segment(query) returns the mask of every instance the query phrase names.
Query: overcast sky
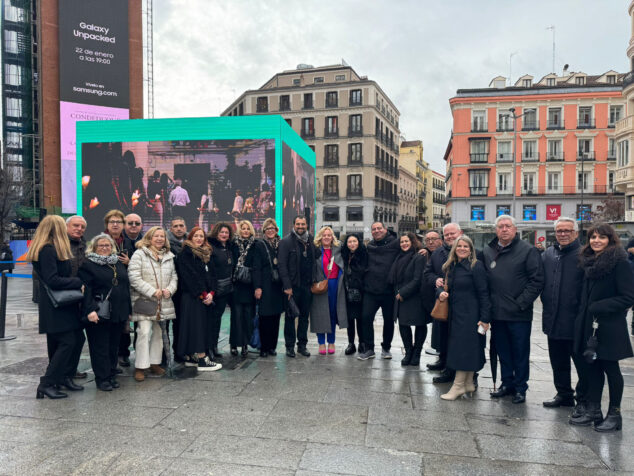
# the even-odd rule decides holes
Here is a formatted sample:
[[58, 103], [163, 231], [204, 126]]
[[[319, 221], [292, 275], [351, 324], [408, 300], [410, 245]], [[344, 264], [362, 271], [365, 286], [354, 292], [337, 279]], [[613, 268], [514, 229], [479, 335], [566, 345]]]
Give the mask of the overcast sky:
[[451, 116], [448, 101], [459, 88], [486, 87], [494, 76], [509, 76], [509, 54], [517, 52], [512, 61], [512, 80], [527, 73], [538, 79], [552, 70], [552, 33], [545, 27], [556, 26], [556, 71], [560, 74], [565, 62], [573, 70], [595, 75], [613, 69], [625, 73], [629, 68], [625, 51], [630, 37], [630, 18], [627, 13], [628, 0], [534, 0], [529, 2], [509, 0], [369, 0], [363, 1], [341, 0], [155, 0], [154, 5], [154, 65], [155, 117], [218, 116], [242, 91], [258, 88], [276, 73], [304, 63], [320, 66], [340, 63], [342, 58], [360, 74], [376, 81], [400, 110], [400, 131], [407, 140], [423, 139], [425, 160], [444, 174], [445, 165], [442, 159], [451, 131]]

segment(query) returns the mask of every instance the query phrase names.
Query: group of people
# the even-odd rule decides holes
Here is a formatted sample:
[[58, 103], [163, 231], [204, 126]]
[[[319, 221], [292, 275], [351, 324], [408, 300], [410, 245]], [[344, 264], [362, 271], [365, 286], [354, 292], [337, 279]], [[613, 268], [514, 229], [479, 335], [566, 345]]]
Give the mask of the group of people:
[[[555, 222], [556, 244], [542, 253], [519, 237], [513, 217], [504, 214], [496, 219], [496, 236], [480, 253], [456, 223], [444, 225], [442, 236], [436, 231], [427, 232], [423, 244], [413, 232], [399, 237], [380, 222], [373, 223], [368, 244], [351, 234], [341, 243], [330, 227], [322, 227], [314, 237], [309, 234], [305, 216], [295, 216], [292, 231], [282, 238], [274, 219], [265, 220], [259, 240], [251, 222], [243, 219], [235, 225], [219, 222], [208, 233], [197, 225], [188, 231], [184, 219], [174, 216], [168, 231], [155, 225], [143, 234], [140, 216], [112, 210], [104, 216], [104, 232], [85, 242], [86, 221], [81, 217], [45, 217], [38, 228], [27, 255], [40, 279], [40, 332], [46, 334], [50, 362], [37, 390], [37, 397], [62, 398], [68, 395], [59, 389], [83, 390], [73, 379], [85, 377], [77, 368], [86, 334], [97, 388], [108, 392], [117, 387], [118, 366], [129, 366], [133, 332], [136, 353], [134, 379], [143, 382], [147, 373], [163, 376], [171, 354], [168, 337], [171, 324], [174, 359], [204, 372], [222, 369], [218, 340], [225, 307], [230, 306], [230, 353], [245, 357], [254, 332], [254, 315], [258, 315], [260, 357], [276, 354], [281, 314], [285, 313], [284, 336], [287, 357], [308, 356], [308, 328], [317, 335], [319, 355], [335, 354], [336, 328], [347, 328], [348, 343], [344, 353], [365, 360], [375, 358], [374, 321], [379, 307], [383, 317], [381, 359], [392, 359], [391, 347], [396, 322], [406, 351], [401, 366], [419, 366], [429, 323], [433, 320], [432, 345], [439, 353], [438, 360], [426, 367], [440, 372], [433, 383], [453, 382], [441, 399], [454, 400], [477, 389], [477, 378], [486, 361], [484, 352], [487, 330], [492, 329], [491, 345], [495, 347], [501, 363], [501, 387], [490, 394], [494, 399], [511, 395], [513, 404], [525, 403], [529, 377], [530, 336], [534, 302], [541, 294], [543, 319], [557, 394], [545, 407], [575, 406], [569, 422], [575, 425], [594, 425], [599, 432], [621, 429], [620, 403], [624, 387], [618, 361], [633, 355], [626, 324], [626, 312], [634, 303], [634, 276], [618, 236], [608, 224], [594, 224], [588, 231], [588, 244], [579, 244], [576, 220], [562, 217]], [[610, 405], [605, 419], [600, 408], [605, 374], [608, 378]], [[433, 319], [434, 307], [449, 304], [446, 318]], [[571, 386], [571, 359], [579, 377], [575, 392]]]

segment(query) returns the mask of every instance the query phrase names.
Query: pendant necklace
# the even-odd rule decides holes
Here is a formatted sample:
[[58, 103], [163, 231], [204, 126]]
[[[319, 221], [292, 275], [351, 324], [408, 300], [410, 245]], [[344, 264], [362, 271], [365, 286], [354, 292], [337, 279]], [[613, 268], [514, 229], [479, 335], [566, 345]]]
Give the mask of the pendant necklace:
[[116, 265], [108, 265], [113, 271], [112, 285], [115, 286], [119, 285], [118, 284], [117, 273], [116, 269]]

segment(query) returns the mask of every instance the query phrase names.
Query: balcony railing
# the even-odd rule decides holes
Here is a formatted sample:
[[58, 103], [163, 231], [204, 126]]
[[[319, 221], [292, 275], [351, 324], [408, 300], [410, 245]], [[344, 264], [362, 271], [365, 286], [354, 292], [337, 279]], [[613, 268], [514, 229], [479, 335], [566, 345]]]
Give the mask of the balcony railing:
[[530, 154], [525, 153], [521, 154], [521, 161], [524, 162], [538, 162], [539, 160], [539, 153], [535, 152]]
[[361, 127], [349, 127], [348, 130], [348, 136], [351, 137], [359, 137], [363, 135], [363, 128]]
[[472, 124], [471, 131], [474, 132], [487, 132], [488, 130], [488, 126], [486, 121], [473, 121]]
[[554, 162], [563, 161], [564, 159], [564, 152], [552, 153], [548, 152], [546, 156], [546, 161], [550, 162]]
[[327, 108], [337, 108], [338, 106], [338, 101], [336, 100], [327, 100], [325, 106]]
[[348, 191], [346, 197], [350, 199], [353, 198], [362, 198], [363, 196], [362, 190], [351, 190], [353, 191]]
[[522, 195], [533, 196], [533, 195], [537, 195], [537, 188], [535, 187], [532, 187], [528, 188], [522, 188]]
[[339, 199], [339, 195], [338, 191], [336, 192], [324, 192], [324, 194], [323, 196], [325, 200], [337, 200]]
[[339, 161], [338, 157], [333, 157], [335, 158], [326, 158], [324, 162], [324, 167], [331, 168], [335, 167], [339, 167]]
[[513, 154], [511, 153], [501, 153], [503, 154], [498, 153], [496, 156], [496, 161], [499, 162], [512, 162], [513, 160]]
[[511, 195], [512, 193], [510, 189], [499, 189], [499, 187], [496, 191], [497, 195]]
[[324, 136], [327, 137], [338, 137], [339, 135], [338, 129], [330, 130], [326, 129], [324, 132]]
[[471, 163], [487, 163], [488, 161], [488, 152], [484, 152], [486, 153], [470, 153], [470, 159]]
[[348, 165], [353, 166], [359, 166], [363, 165], [363, 156], [358, 156], [348, 155], [347, 160]]
[[595, 153], [596, 152], [592, 151], [587, 152], [579, 151], [577, 153], [577, 160], [580, 161], [594, 161], [595, 159]]
[[486, 196], [488, 193], [488, 187], [470, 187], [470, 192], [471, 196]]
[[579, 117], [578, 120], [578, 129], [583, 129], [596, 128], [595, 119], [593, 118], [583, 117]]
[[526, 117], [523, 121], [522, 130], [524, 131], [528, 131], [539, 130], [539, 121], [535, 119], [526, 119]]
[[284, 103], [280, 102], [279, 109], [279, 111], [290, 111], [291, 109], [290, 104], [286, 103]]
[[551, 120], [549, 119], [547, 123], [547, 129], [552, 130], [558, 130], [563, 129], [565, 128], [564, 123], [562, 120]]
[[634, 71], [632, 71], [624, 75], [622, 85], [624, 89], [628, 86], [634, 83]]
[[312, 130], [301, 130], [301, 137], [304, 138], [313, 138], [315, 137], [315, 133], [314, 129]]
[[612, 149], [614, 150], [608, 150], [607, 159], [607, 160], [611, 161], [616, 160], [616, 149]]
[[353, 100], [352, 97], [349, 101], [349, 106], [362, 106], [362, 100]]
[[513, 131], [513, 123], [509, 121], [501, 121], [496, 123], [496, 131], [500, 132], [507, 131]]

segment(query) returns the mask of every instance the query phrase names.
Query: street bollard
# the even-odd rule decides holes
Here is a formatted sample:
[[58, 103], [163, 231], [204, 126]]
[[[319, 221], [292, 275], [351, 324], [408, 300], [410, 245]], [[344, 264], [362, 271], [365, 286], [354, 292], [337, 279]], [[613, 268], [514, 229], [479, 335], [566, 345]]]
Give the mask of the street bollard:
[[1, 291], [0, 302], [0, 341], [12, 340], [16, 338], [16, 336], [5, 336], [6, 315], [7, 295], [7, 280], [6, 271], [2, 271], [1, 276], [0, 293]]

